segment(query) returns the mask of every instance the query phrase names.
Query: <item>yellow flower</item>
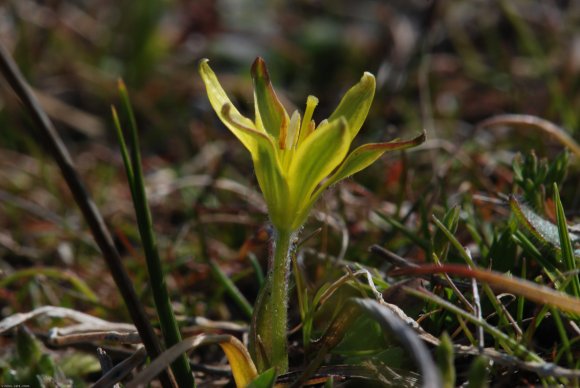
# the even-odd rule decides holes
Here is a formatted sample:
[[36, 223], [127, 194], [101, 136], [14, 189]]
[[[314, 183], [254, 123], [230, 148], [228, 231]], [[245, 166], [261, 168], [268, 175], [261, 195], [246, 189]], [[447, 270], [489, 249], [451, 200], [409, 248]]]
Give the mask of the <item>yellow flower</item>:
[[333, 113], [316, 126], [311, 116], [319, 100], [313, 96], [308, 97], [303, 118], [297, 110], [290, 117], [279, 100], [271, 84], [265, 63], [262, 58], [257, 58], [251, 68], [254, 87], [255, 121], [245, 117], [233, 106], [208, 63], [207, 58], [201, 61], [199, 70], [206, 87], [209, 101], [221, 120], [249, 151], [252, 157], [258, 182], [267, 204], [271, 221], [275, 228], [282, 231], [291, 232], [301, 227], [314, 204], [326, 188], [369, 166], [387, 151], [405, 149], [422, 143], [425, 138], [425, 133], [409, 141], [366, 144], [357, 148], [349, 154], [350, 146], [366, 118], [375, 93], [375, 77], [366, 71], [360, 81], [347, 92]]

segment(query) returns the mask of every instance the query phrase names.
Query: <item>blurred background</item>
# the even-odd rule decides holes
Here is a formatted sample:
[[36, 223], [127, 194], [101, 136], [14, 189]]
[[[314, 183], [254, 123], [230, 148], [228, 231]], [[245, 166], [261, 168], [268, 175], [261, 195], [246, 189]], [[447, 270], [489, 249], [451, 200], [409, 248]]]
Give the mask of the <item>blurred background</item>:
[[[493, 204], [499, 193], [509, 194], [512, 186], [511, 162], [516, 153], [534, 150], [539, 157], [555, 158], [564, 147], [538, 130], [509, 128], [475, 129], [478, 122], [501, 113], [531, 114], [550, 120], [578, 138], [580, 92], [580, 1], [334, 0], [263, 1], [207, 0], [73, 0], [4, 0], [0, 2], [0, 41], [12, 54], [66, 142], [81, 173], [112, 231], [142, 299], [149, 300], [143, 261], [138, 249], [138, 235], [109, 108], [118, 103], [117, 78], [127, 82], [141, 132], [141, 143], [154, 221], [179, 315], [185, 317], [201, 315], [218, 319], [242, 319], [239, 307], [223, 296], [224, 288], [213, 280], [207, 258], [214, 258], [252, 302], [258, 289], [251, 265], [244, 258], [251, 252], [265, 268], [267, 221], [247, 152], [219, 121], [209, 104], [197, 70], [198, 60], [207, 57], [229, 95], [243, 112], [254, 117], [250, 66], [257, 55], [266, 59], [275, 88], [288, 110], [303, 109], [309, 93], [321, 100], [313, 118], [318, 122], [332, 112], [344, 92], [368, 70], [378, 76], [377, 96], [356, 143], [413, 137], [425, 127], [429, 140], [418, 149], [390, 154], [369, 169], [335, 188], [317, 207], [324, 215], [312, 217], [303, 235], [319, 231], [308, 243], [311, 255], [355, 261], [381, 268], [384, 263], [369, 255], [367, 247], [375, 242], [403, 255], [423, 261], [422, 253], [405, 235], [376, 215], [377, 209], [407, 225], [416, 225], [424, 214], [440, 213], [453, 204], [465, 205], [491, 230], [495, 222], [504, 223], [510, 210]], [[10, 278], [0, 282], [0, 316], [48, 304], [74, 307], [116, 320], [127, 319], [122, 303], [58, 170], [35, 139], [33, 124], [3, 79], [0, 83], [0, 272]], [[561, 195], [571, 218], [579, 207], [577, 165], [572, 165]], [[325, 261], [312, 261], [311, 282], [320, 283], [328, 276]], [[66, 285], [73, 279], [87, 285], [90, 292]], [[57, 269], [64, 274], [57, 276], [40, 268]]]

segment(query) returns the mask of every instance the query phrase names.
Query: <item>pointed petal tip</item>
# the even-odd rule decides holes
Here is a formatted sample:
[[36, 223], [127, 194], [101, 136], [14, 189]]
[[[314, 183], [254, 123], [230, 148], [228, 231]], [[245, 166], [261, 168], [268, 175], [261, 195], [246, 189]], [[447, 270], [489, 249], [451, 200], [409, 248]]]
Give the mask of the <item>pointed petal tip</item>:
[[257, 57], [253, 63], [251, 67], [251, 73], [253, 78], [260, 77], [265, 78], [263, 79], [269, 80], [269, 75], [266, 64], [263, 58], [261, 57]]
[[376, 83], [375, 78], [375, 76], [371, 73], [366, 71], [363, 74], [362, 78], [361, 76], [361, 82], [366, 82], [374, 84]]
[[209, 59], [207, 58], [202, 58], [198, 63], [198, 67], [201, 68], [203, 66], [207, 66], [207, 65], [209, 61]]
[[211, 69], [209, 65], [209, 59], [205, 58], [202, 58], [198, 63], [198, 70], [199, 74], [203, 77], [204, 73], [212, 72], [211, 71]]

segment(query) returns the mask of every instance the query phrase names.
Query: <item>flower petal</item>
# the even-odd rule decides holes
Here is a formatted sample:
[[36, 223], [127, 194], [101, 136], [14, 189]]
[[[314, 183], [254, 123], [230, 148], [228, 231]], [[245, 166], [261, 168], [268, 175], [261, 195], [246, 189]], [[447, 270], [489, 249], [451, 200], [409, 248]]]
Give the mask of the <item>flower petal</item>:
[[286, 149], [286, 132], [290, 120], [288, 114], [279, 100], [272, 86], [265, 62], [262, 58], [258, 57], [253, 64], [251, 70], [254, 86], [254, 95], [256, 115], [256, 122], [258, 126], [263, 126], [266, 132], [279, 140], [281, 149]]
[[331, 185], [340, 181], [364, 169], [373, 163], [386, 152], [391, 151], [400, 150], [416, 146], [424, 142], [426, 137], [425, 130], [422, 134], [410, 140], [404, 141], [394, 141], [383, 143], [370, 143], [359, 147], [352, 152], [348, 156], [334, 174], [333, 174], [317, 189], [313, 196], [313, 202], [327, 188]]
[[256, 153], [252, 155], [257, 179], [267, 205], [270, 218], [273, 224], [277, 227], [281, 227], [289, 222], [292, 216], [288, 211], [289, 188], [288, 183], [283, 174], [276, 146], [268, 137], [268, 141], [258, 140]]
[[313, 132], [298, 148], [294, 156], [290, 166], [287, 178], [289, 187], [293, 189], [292, 196], [292, 203], [296, 203], [297, 206], [304, 207], [308, 202], [312, 193], [318, 184], [334, 170], [344, 159], [350, 146], [348, 125], [345, 119], [341, 117], [340, 119], [332, 121]]
[[[220, 119], [228, 128], [244, 145], [251, 153], [255, 146], [255, 141], [253, 137], [245, 131], [240, 130], [237, 126], [232, 124], [233, 120], [244, 127], [252, 129], [256, 132], [256, 128], [252, 120], [242, 115], [234, 106], [221, 86], [215, 74], [210, 67], [207, 59], [201, 59], [199, 66], [199, 72], [206, 87], [208, 97], [211, 104]], [[229, 114], [232, 120], [224, 118], [223, 109], [226, 105], [231, 107], [229, 108]]]
[[237, 131], [252, 138], [253, 143], [253, 147], [250, 151], [252, 156], [256, 177], [261, 190], [268, 207], [268, 211], [273, 224], [277, 226], [287, 222], [290, 218], [287, 213], [288, 208], [287, 203], [289, 196], [288, 184], [283, 175], [280, 159], [277, 147], [268, 135], [251, 128], [245, 127], [234, 119], [230, 114], [232, 104], [225, 104], [221, 112], [225, 123], [229, 126], [235, 127]]
[[330, 121], [335, 120], [342, 116], [347, 120], [351, 141], [356, 136], [363, 124], [368, 114], [375, 92], [376, 83], [375, 78], [371, 73], [365, 72], [359, 82], [346, 92], [338, 106], [328, 119]]

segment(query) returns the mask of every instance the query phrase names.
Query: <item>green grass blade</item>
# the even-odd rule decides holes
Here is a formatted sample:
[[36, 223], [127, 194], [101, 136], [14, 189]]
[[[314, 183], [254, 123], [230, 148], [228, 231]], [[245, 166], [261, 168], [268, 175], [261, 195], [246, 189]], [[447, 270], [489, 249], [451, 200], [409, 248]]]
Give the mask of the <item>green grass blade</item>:
[[253, 313], [253, 309], [251, 305], [232, 280], [228, 277], [214, 260], [210, 259], [209, 261], [210, 267], [214, 275], [225, 289], [227, 294], [233, 299], [238, 306], [248, 318], [251, 318]]
[[259, 262], [255, 254], [251, 252], [249, 252], [247, 256], [254, 271], [258, 282], [259, 287], [261, 288], [265, 282], [265, 277]]
[[567, 349], [566, 352], [567, 361], [569, 365], [574, 365], [574, 357], [571, 351], [570, 346], [570, 340], [567, 333], [561, 318], [560, 313], [556, 308], [550, 308], [552, 315], [556, 328], [561, 339], [563, 348]]
[[[141, 159], [137, 126], [127, 90], [123, 82], [119, 80], [119, 92], [124, 113], [129, 118], [130, 126], [130, 167], [126, 170], [133, 175], [133, 179], [129, 181], [140, 234], [147, 264], [153, 296], [166, 346], [170, 347], [181, 342], [181, 336], [173, 310], [166, 283], [153, 228], [152, 219], [146, 196], [144, 179], [141, 164]], [[172, 369], [180, 386], [189, 387], [195, 386], [195, 384], [189, 363], [185, 354], [172, 363]]]
[[113, 105], [111, 108], [113, 120], [115, 126], [117, 138], [120, 147], [121, 153], [129, 184], [132, 195], [133, 198], [135, 195], [133, 191], [134, 189], [134, 175], [130, 157], [128, 148], [125, 141], [121, 125], [116, 108]]
[[419, 234], [414, 231], [410, 230], [398, 221], [380, 212], [375, 212], [381, 219], [385, 221], [389, 224], [395, 229], [399, 231], [416, 244], [420, 246], [424, 251], [429, 251], [429, 242], [419, 236]]
[[568, 225], [567, 227], [563, 206], [561, 202], [557, 185], [554, 183], [554, 201], [556, 209], [556, 215], [558, 227], [558, 232], [560, 241], [562, 260], [567, 269], [565, 270], [572, 272], [571, 290], [573, 295], [579, 298], [580, 296], [580, 280], [578, 274], [575, 272], [576, 268], [576, 260], [568, 231]]
[[3, 289], [13, 283], [20, 280], [41, 275], [54, 279], [69, 281], [74, 288], [91, 302], [96, 303], [100, 300], [98, 297], [82, 279], [72, 272], [56, 268], [38, 267], [32, 267], [16, 271], [13, 273], [0, 279], [0, 289]]

